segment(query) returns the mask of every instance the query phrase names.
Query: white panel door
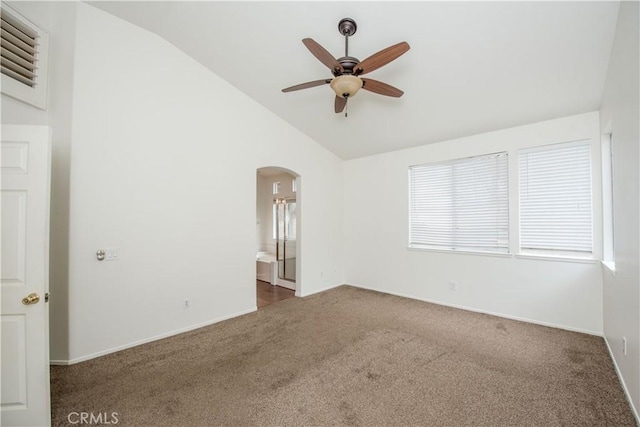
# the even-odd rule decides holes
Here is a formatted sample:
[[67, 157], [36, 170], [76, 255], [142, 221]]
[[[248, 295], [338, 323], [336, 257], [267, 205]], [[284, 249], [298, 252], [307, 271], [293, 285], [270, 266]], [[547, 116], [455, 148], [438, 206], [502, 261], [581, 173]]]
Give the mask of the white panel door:
[[50, 151], [48, 127], [3, 125], [1, 129], [0, 155], [1, 183], [1, 235], [0, 256], [1, 260], [0, 281], [1, 309], [1, 356], [0, 363], [1, 373], [0, 424], [4, 426], [45, 426], [50, 424], [48, 324], [48, 304], [44, 303], [48, 288]]

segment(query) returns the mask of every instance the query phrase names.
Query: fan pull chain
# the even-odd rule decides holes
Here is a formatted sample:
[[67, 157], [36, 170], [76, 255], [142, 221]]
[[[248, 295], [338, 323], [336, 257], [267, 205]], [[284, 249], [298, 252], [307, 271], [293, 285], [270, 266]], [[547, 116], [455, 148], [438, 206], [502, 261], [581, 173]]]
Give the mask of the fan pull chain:
[[349, 117], [348, 116], [348, 98], [347, 101], [345, 105], [345, 118]]

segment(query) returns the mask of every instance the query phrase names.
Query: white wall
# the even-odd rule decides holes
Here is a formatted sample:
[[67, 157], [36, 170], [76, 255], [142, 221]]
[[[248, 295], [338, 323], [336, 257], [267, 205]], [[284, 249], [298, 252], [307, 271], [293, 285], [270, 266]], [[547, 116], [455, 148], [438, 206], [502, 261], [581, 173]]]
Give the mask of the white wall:
[[[300, 291], [303, 296], [343, 283], [342, 251], [334, 243], [341, 238], [342, 208], [325, 212], [325, 206], [335, 203], [335, 193], [341, 191], [342, 165], [340, 160], [161, 38], [85, 4], [78, 4], [74, 77], [69, 259], [69, 360], [77, 361], [140, 342], [255, 309], [256, 169], [265, 166], [279, 166], [299, 173], [304, 195], [301, 204], [303, 242]], [[120, 247], [120, 261], [96, 261], [96, 249]], [[183, 310], [183, 298], [191, 299], [191, 309]]]
[[[614, 241], [615, 274], [604, 267], [604, 333], [617, 367], [635, 408], [637, 418], [640, 407], [640, 257], [639, 243], [640, 191], [639, 160], [640, 152], [639, 117], [640, 113], [639, 102], [639, 8], [639, 2], [621, 2], [614, 44], [601, 107], [601, 123], [603, 131], [612, 133], [613, 157]], [[627, 337], [628, 351], [625, 357], [622, 352], [622, 337]]]
[[[510, 187], [517, 186], [516, 149], [552, 143], [591, 138], [594, 163], [594, 202], [596, 213], [600, 212], [599, 124], [597, 112], [519, 127], [348, 161], [344, 168], [344, 183], [346, 278], [347, 283], [385, 292], [567, 328], [598, 334], [602, 333], [602, 281], [599, 263], [536, 259], [510, 256], [499, 256], [408, 250], [408, 166], [508, 150], [510, 161]], [[510, 236], [517, 236], [517, 200], [510, 199]], [[601, 242], [601, 214], [594, 217], [596, 248]], [[457, 291], [449, 290], [449, 281], [457, 282]]]
[[75, 38], [75, 23], [76, 3], [70, 2], [11, 2], [12, 6], [50, 33], [50, 54], [47, 110], [42, 110], [6, 96], [2, 94], [2, 124], [33, 124], [50, 126], [52, 139], [50, 246], [50, 267], [49, 284], [51, 296], [49, 305], [50, 315], [50, 354], [52, 359], [68, 359], [68, 247], [69, 187], [71, 110], [71, 100], [73, 89], [73, 58]]

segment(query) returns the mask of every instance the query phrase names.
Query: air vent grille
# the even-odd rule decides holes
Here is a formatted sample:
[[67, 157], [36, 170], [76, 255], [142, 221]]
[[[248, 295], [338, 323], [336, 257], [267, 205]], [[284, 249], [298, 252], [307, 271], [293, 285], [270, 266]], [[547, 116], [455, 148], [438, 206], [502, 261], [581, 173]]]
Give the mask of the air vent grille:
[[36, 77], [38, 50], [38, 33], [13, 17], [3, 8], [1, 12], [1, 73], [4, 74], [21, 83], [32, 88], [36, 85], [37, 81]]

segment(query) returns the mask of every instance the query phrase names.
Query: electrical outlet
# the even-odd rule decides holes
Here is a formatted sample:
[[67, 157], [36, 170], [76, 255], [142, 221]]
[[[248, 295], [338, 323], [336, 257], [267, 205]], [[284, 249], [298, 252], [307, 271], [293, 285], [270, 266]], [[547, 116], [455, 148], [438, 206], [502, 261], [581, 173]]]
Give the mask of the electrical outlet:
[[189, 309], [190, 307], [190, 300], [188, 299], [184, 299], [183, 306], [184, 309]]
[[454, 291], [457, 290], [457, 282], [453, 281], [450, 281], [448, 284], [450, 290]]
[[627, 341], [626, 337], [622, 337], [622, 349], [623, 355], [627, 356]]

